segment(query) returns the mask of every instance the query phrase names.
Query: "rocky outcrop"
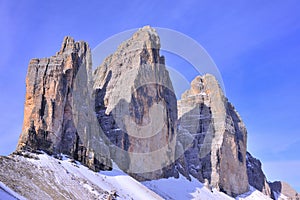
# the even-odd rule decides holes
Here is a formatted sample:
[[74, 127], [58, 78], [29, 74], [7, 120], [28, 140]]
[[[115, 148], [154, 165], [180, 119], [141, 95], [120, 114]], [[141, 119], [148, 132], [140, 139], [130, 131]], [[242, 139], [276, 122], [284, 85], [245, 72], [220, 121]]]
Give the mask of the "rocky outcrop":
[[165, 67], [164, 57], [160, 56], [159, 52], [160, 48], [160, 40], [155, 30], [148, 26], [138, 30], [131, 38], [120, 45], [115, 53], [107, 58], [98, 68], [95, 73], [96, 111], [99, 122], [101, 127], [111, 143], [111, 155], [113, 159], [119, 167], [139, 180], [156, 179], [171, 176], [175, 154], [176, 133], [177, 107], [176, 99], [168, 72]]
[[276, 181], [271, 183], [270, 182], [270, 186], [275, 197], [276, 195], [276, 198], [279, 194], [283, 194], [285, 196], [289, 199], [294, 200], [299, 200], [300, 198], [300, 194], [295, 190], [287, 183], [282, 181]]
[[247, 134], [245, 126], [240, 117], [232, 105], [226, 99], [214, 76], [208, 74], [203, 76], [198, 76], [191, 82], [191, 88], [184, 93], [178, 103], [179, 126], [178, 139], [179, 146], [184, 150], [184, 156], [179, 161], [176, 166], [179, 171], [188, 171], [184, 174], [190, 174], [202, 182], [207, 181], [214, 187], [232, 196], [244, 193], [248, 191], [248, 181], [246, 169], [246, 150]]
[[287, 200], [288, 199], [295, 200], [300, 199], [300, 196], [289, 184], [282, 181], [268, 182], [266, 177], [263, 171], [262, 170], [262, 164], [259, 159], [254, 158], [248, 151], [246, 156], [247, 164], [247, 171], [249, 183], [252, 186], [256, 189], [260, 191], [267, 196], [268, 196], [273, 199], [282, 199], [278, 197], [283, 194]]
[[252, 156], [248, 151], [246, 156], [247, 166], [247, 172], [249, 184], [255, 188], [260, 191], [264, 194], [272, 198], [274, 198], [270, 186], [264, 173], [262, 170], [262, 165], [260, 161]]
[[26, 95], [24, 113], [24, 121], [21, 135], [18, 143], [17, 150], [42, 150], [50, 154], [56, 154], [63, 153], [71, 156], [95, 170], [111, 168], [111, 162], [109, 158], [109, 150], [101, 138], [101, 133], [97, 127], [94, 127], [92, 121], [97, 121], [94, 115], [94, 103], [91, 97], [92, 92], [91, 75], [91, 52], [87, 43], [83, 42], [75, 42], [73, 38], [69, 37], [65, 37], [60, 50], [56, 55], [49, 58], [37, 59], [32, 59], [29, 64], [26, 80]]

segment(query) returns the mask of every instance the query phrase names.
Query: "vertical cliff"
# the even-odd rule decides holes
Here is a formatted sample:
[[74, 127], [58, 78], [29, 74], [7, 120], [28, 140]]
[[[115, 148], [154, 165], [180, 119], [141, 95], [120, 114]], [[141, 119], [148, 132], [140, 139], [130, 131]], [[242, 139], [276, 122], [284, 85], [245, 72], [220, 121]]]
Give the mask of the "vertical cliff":
[[249, 183], [252, 186], [266, 195], [274, 198], [270, 186], [264, 173], [262, 170], [262, 165], [260, 161], [252, 156], [248, 151], [246, 155], [247, 167], [247, 172]]
[[227, 100], [213, 75], [205, 75], [203, 76], [198, 76], [191, 82], [191, 88], [182, 95], [182, 99], [178, 101], [179, 128], [178, 139], [179, 143], [183, 143], [181, 139], [183, 134], [193, 138], [192, 142], [183, 144], [183, 149], [187, 149], [184, 154], [184, 158], [178, 163], [178, 168], [185, 166], [181, 171], [186, 171], [191, 175], [203, 182], [206, 178], [211, 185], [228, 194], [234, 196], [248, 191], [248, 180], [246, 168], [246, 154], [247, 134], [245, 126], [240, 117], [234, 108]]
[[[109, 150], [102, 140], [100, 130], [89, 123], [94, 120], [93, 111], [94, 104], [91, 97], [92, 92], [91, 67], [91, 52], [87, 43], [83, 42], [75, 42], [73, 38], [69, 37], [65, 37], [60, 50], [56, 55], [49, 58], [37, 59], [32, 59], [29, 63], [26, 80], [26, 96], [24, 108], [24, 119], [22, 131], [18, 143], [17, 150], [42, 150], [50, 154], [56, 154], [63, 153], [69, 155], [87, 165], [94, 170], [105, 169], [111, 168], [111, 162], [109, 158]], [[92, 138], [96, 138], [97, 142], [93, 142]]]
[[176, 126], [177, 116], [177, 105], [175, 96], [168, 72], [165, 67], [164, 57], [160, 56], [159, 52], [160, 48], [160, 40], [155, 30], [148, 26], [140, 29], [129, 39], [121, 44], [118, 48], [115, 53], [110, 56], [100, 65], [95, 73], [96, 109], [97, 115], [100, 125], [104, 132], [111, 142], [111, 153], [112, 157], [119, 167], [139, 180], [154, 179], [171, 176], [172, 174], [172, 166], [175, 159]]

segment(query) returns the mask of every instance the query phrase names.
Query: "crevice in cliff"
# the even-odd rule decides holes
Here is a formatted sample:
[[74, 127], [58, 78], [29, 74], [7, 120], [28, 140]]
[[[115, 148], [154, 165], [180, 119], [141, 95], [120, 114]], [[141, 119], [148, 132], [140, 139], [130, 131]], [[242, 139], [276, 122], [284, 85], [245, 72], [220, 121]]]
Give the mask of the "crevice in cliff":
[[[186, 148], [184, 144], [185, 153], [184, 151], [184, 157], [186, 161], [186, 164], [181, 163], [182, 166], [185, 165], [187, 166], [187, 174], [191, 175], [197, 179], [201, 182], [204, 182], [206, 178], [211, 184], [212, 178], [212, 141], [214, 136], [211, 134], [214, 132], [213, 127], [213, 121], [210, 108], [203, 103], [199, 103], [196, 107], [182, 115], [178, 123], [180, 124], [181, 128], [189, 132], [193, 137], [193, 142], [191, 143], [189, 148]], [[178, 133], [180, 136], [181, 132]]]
[[240, 117], [239, 117], [231, 103], [228, 102], [227, 105], [227, 115], [229, 115], [230, 116], [233, 123], [235, 135], [234, 134], [235, 139], [235, 143], [236, 143], [238, 148], [237, 149], [237, 153], [239, 162], [244, 163], [245, 161], [244, 156], [241, 151], [241, 146], [240, 142], [244, 143], [245, 141], [244, 135], [240, 129], [239, 123], [241, 123]]
[[43, 125], [46, 125], [47, 126], [45, 122], [44, 124], [44, 118], [43, 120], [44, 116], [47, 102], [46, 99], [45, 94], [47, 82], [47, 73], [49, 62], [49, 58], [47, 61], [47, 65], [46, 63], [45, 68], [42, 80], [43, 80], [42, 91], [41, 100], [41, 104], [39, 112], [40, 119], [43, 121]]

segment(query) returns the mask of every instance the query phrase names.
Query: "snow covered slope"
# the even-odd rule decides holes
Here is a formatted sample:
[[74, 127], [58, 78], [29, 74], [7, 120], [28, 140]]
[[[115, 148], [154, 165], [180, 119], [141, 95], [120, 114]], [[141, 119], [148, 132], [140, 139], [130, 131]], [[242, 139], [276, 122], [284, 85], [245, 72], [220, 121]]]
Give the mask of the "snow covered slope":
[[[223, 199], [232, 200], [234, 199], [215, 189], [210, 190], [194, 178], [190, 181], [182, 176], [178, 179], [172, 178], [148, 181], [141, 183], [132, 178], [123, 172], [115, 165], [113, 166], [114, 170], [110, 171], [104, 171], [97, 173], [90, 170], [86, 167], [75, 161], [64, 156], [59, 159], [43, 154], [22, 153], [24, 155], [12, 155], [8, 157], [0, 157], [0, 199], [57, 199], [125, 199], [147, 200], [156, 199], [177, 199], [181, 200], [190, 199], [197, 199], [214, 200]], [[251, 187], [249, 192], [236, 198], [240, 200], [259, 200], [270, 199], [260, 192]]]
[[[155, 180], [143, 182], [143, 184], [160, 195], [164, 198], [168, 200], [174, 199], [187, 200], [191, 199], [216, 200], [235, 200], [233, 198], [221, 192], [220, 192], [213, 188], [211, 190], [206, 187], [201, 183], [194, 178], [190, 181], [184, 177], [180, 175], [179, 179], [172, 178], [166, 179]], [[264, 195], [264, 194], [252, 187], [250, 187], [250, 191], [247, 193], [236, 197], [237, 200], [270, 200], [270, 198]]]
[[163, 199], [158, 195], [144, 186], [134, 179], [118, 170], [114, 170], [108, 173], [95, 173], [79, 163], [62, 156], [62, 160], [56, 159], [45, 154], [36, 155], [36, 154], [27, 153], [22, 156], [18, 155], [14, 155], [7, 157], [0, 157], [0, 181], [3, 182], [2, 186], [7, 189], [1, 191], [1, 199], [7, 199], [9, 195], [14, 199], [10, 192], [12, 190], [28, 199], [112, 199]]

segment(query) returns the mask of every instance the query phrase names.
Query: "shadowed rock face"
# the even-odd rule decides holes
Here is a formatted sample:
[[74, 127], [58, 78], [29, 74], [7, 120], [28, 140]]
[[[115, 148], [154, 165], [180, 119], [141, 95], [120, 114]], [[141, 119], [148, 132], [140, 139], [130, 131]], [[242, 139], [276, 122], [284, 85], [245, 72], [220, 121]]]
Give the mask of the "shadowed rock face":
[[[93, 121], [93, 105], [91, 98], [92, 87], [91, 82], [91, 54], [89, 46], [84, 42], [76, 42], [70, 37], [65, 37], [60, 50], [56, 55], [49, 58], [37, 59], [32, 59], [29, 63], [26, 80], [26, 95], [24, 113], [24, 121], [21, 135], [18, 143], [17, 150], [42, 150], [50, 154], [54, 154], [63, 153], [71, 156], [95, 170], [103, 169], [107, 169], [111, 167], [111, 162], [109, 158], [109, 149], [101, 139], [99, 130], [88, 123]], [[93, 137], [98, 138], [97, 142], [90, 141]]]
[[217, 81], [213, 75], [204, 75], [203, 77], [199, 76], [194, 79], [191, 84], [191, 89], [186, 91], [182, 96], [182, 99], [178, 101], [179, 124], [178, 139], [178, 143], [185, 152], [184, 157], [180, 159], [176, 166], [179, 171], [185, 171], [185, 175], [190, 174], [203, 183], [206, 178], [211, 185], [228, 194], [234, 196], [248, 191], [248, 180], [246, 170], [246, 150], [247, 134], [246, 129], [240, 117], [232, 105], [228, 102], [219, 86]]
[[269, 184], [263, 171], [262, 170], [262, 166], [260, 161], [252, 156], [248, 151], [246, 156], [247, 166], [247, 171], [249, 183], [252, 186], [266, 195], [274, 198]]
[[278, 195], [281, 194], [285, 195], [288, 199], [295, 200], [299, 200], [300, 198], [300, 197], [297, 191], [292, 188], [289, 184], [282, 181], [268, 182], [266, 177], [263, 171], [262, 170], [262, 164], [259, 159], [254, 158], [248, 151], [246, 156], [247, 164], [247, 172], [248, 176], [249, 184], [267, 196], [268, 196], [273, 199], [277, 199]]
[[276, 182], [269, 183], [271, 188], [273, 192], [278, 194], [280, 193], [284, 195], [290, 199], [293, 200], [299, 200], [300, 198], [300, 196], [298, 192], [291, 187], [288, 183], [281, 181], [274, 181]]
[[172, 166], [175, 159], [176, 128], [177, 114], [177, 102], [165, 63], [164, 58], [159, 55], [160, 43], [159, 38], [155, 30], [149, 27], [144, 27], [139, 30], [128, 40], [122, 43], [114, 54], [110, 56], [100, 65], [95, 73], [96, 111], [100, 125], [104, 132], [111, 142], [111, 153], [112, 157], [119, 167], [139, 180], [155, 179], [172, 176]]

